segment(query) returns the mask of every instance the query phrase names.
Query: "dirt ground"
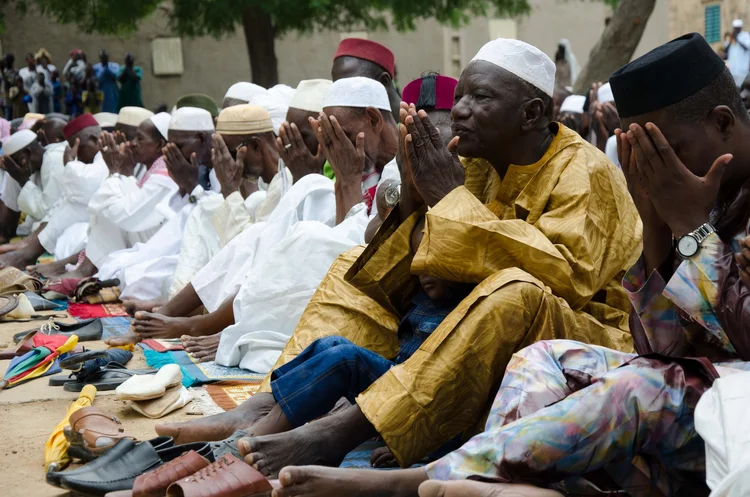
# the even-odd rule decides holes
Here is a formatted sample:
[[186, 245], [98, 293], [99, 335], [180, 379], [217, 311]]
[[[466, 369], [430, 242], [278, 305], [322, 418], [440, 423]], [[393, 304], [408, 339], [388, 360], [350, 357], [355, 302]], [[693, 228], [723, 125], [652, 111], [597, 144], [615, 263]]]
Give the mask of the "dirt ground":
[[[4, 442], [0, 452], [0, 465], [3, 478], [0, 495], [10, 497], [57, 497], [74, 495], [45, 483], [43, 467], [45, 443], [51, 431], [63, 417], [68, 406], [78, 397], [78, 393], [66, 392], [60, 387], [51, 387], [47, 385], [48, 378], [37, 378], [8, 390], [0, 390], [0, 439]], [[174, 412], [159, 420], [152, 420], [137, 413], [128, 407], [126, 402], [118, 400], [112, 392], [99, 392], [93, 404], [118, 417], [128, 432], [142, 440], [156, 437], [153, 427], [158, 423], [187, 420], [196, 418], [187, 414], [189, 406]], [[11, 336], [20, 331], [29, 330], [44, 323], [40, 320], [26, 323], [0, 322], [0, 349], [14, 346]], [[128, 365], [129, 369], [146, 367], [142, 352], [137, 347], [133, 358]], [[86, 347], [93, 350], [107, 348], [103, 341], [85, 342]], [[9, 361], [0, 361], [0, 375], [5, 374]], [[73, 318], [59, 320], [66, 322], [75, 322]]]

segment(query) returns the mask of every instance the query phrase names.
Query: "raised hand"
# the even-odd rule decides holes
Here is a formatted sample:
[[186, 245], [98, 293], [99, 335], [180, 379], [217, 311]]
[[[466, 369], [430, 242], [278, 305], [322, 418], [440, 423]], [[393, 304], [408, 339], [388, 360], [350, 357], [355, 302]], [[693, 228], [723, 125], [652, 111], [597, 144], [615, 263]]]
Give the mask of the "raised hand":
[[168, 143], [162, 150], [165, 162], [170, 175], [185, 194], [189, 194], [198, 185], [199, 165], [196, 154], [191, 154], [190, 161], [186, 160], [179, 148], [173, 143]]
[[49, 141], [44, 130], [39, 128], [36, 132], [39, 141], [42, 146], [47, 146], [49, 143]]
[[[244, 165], [247, 148], [243, 145], [237, 153], [237, 159], [233, 158], [222, 137], [217, 132], [212, 135], [213, 140], [212, 151], [211, 150], [212, 162], [216, 175], [221, 187], [221, 193], [226, 199], [230, 194], [238, 191], [243, 178], [245, 165]], [[256, 182], [262, 171], [259, 170], [247, 175], [254, 175]]]
[[20, 165], [13, 160], [9, 154], [0, 158], [0, 168], [4, 169], [22, 188], [30, 178], [31, 172], [27, 166], [26, 159], [23, 159]]
[[80, 139], [76, 137], [73, 147], [68, 146], [64, 152], [63, 157], [64, 165], [71, 161], [77, 159], [79, 144], [80, 146]]
[[457, 187], [463, 185], [465, 176], [465, 171], [456, 153], [459, 137], [454, 137], [446, 148], [443, 144], [440, 133], [423, 110], [417, 112], [413, 107], [408, 109], [408, 114], [404, 120], [407, 133], [404, 138], [408, 166], [410, 170], [412, 180], [421, 197], [429, 207], [436, 205], [440, 200]]
[[292, 174], [294, 182], [309, 174], [321, 174], [325, 158], [320, 144], [315, 155], [311, 154], [303, 139], [298, 127], [293, 123], [284, 122], [279, 131], [279, 136], [276, 140], [277, 148], [280, 156]]
[[735, 255], [735, 259], [739, 267], [739, 275], [746, 288], [750, 289], [750, 236], [749, 236], [740, 241], [740, 252]]
[[645, 129], [634, 123], [627, 133], [641, 178], [645, 183], [650, 198], [660, 217], [668, 224], [674, 235], [678, 238], [698, 228], [708, 220], [717, 198], [726, 166], [734, 157], [730, 154], [724, 154], [717, 158], [708, 172], [704, 177], [696, 176], [682, 163], [657, 126], [648, 122]]

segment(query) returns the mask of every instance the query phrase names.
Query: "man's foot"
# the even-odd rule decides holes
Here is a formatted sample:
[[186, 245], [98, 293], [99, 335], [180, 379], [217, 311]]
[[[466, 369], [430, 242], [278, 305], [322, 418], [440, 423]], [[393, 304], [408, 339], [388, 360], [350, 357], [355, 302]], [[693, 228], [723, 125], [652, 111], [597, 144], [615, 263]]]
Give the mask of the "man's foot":
[[120, 336], [113, 337], [106, 340], [105, 341], [106, 344], [112, 347], [122, 346], [129, 345], [134, 345], [140, 342], [141, 338], [132, 331], [130, 328], [126, 333]]
[[336, 417], [332, 416], [307, 424], [285, 433], [243, 438], [238, 443], [238, 448], [246, 463], [251, 465], [266, 476], [274, 479], [281, 469], [290, 465], [312, 465], [337, 466], [341, 463], [348, 452], [346, 445], [338, 443], [338, 437], [333, 436], [337, 428]]
[[562, 494], [555, 491], [522, 484], [487, 483], [470, 480], [447, 481], [429, 480], [420, 485], [418, 491], [419, 497], [562, 497]]
[[294, 496], [317, 497], [327, 497], [335, 495], [341, 495], [361, 497], [379, 497], [383, 496], [396, 497], [416, 496], [420, 484], [428, 479], [425, 471], [421, 468], [388, 472], [371, 470], [331, 468], [318, 466], [306, 466], [302, 467], [285, 467], [279, 474], [279, 481], [281, 488], [274, 491], [274, 497], [289, 497]]
[[0, 255], [0, 268], [5, 267], [15, 267], [22, 270], [26, 268], [26, 266], [36, 262], [36, 257], [27, 253], [22, 250], [17, 250]]
[[213, 335], [195, 337], [187, 335], [183, 335], [181, 339], [186, 351], [187, 352], [200, 362], [208, 362], [214, 360], [217, 352], [221, 337], [221, 333]]
[[10, 252], [20, 249], [24, 245], [21, 243], [4, 243], [0, 245], [0, 254], [4, 254]]
[[48, 278], [47, 279], [59, 276], [65, 273], [66, 260], [61, 260], [45, 264], [39, 264], [27, 266], [26, 269], [28, 273], [36, 277]]
[[134, 299], [130, 300], [124, 300], [123, 303], [127, 313], [132, 317], [134, 317], [135, 313], [140, 311], [151, 312], [157, 312], [158, 308], [166, 303], [166, 299], [159, 299], [142, 301]]
[[141, 311], [137, 311], [133, 323], [133, 327], [135, 332], [147, 338], [178, 338], [184, 335], [194, 335], [191, 318], [175, 317], [170, 317], [155, 313]]
[[275, 404], [274, 395], [267, 393], [258, 393], [233, 410], [187, 422], [156, 425], [155, 429], [158, 435], [173, 437], [177, 445], [201, 441], [216, 441], [226, 439], [238, 430], [247, 429], [269, 412]]
[[387, 446], [375, 449], [371, 455], [370, 463], [373, 468], [394, 468], [399, 466], [398, 461]]

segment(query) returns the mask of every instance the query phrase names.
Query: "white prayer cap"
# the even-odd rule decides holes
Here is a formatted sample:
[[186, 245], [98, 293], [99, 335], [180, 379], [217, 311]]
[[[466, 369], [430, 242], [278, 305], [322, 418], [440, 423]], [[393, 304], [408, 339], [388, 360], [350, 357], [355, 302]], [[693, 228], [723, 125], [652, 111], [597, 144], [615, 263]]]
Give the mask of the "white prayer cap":
[[101, 112], [93, 115], [94, 119], [96, 120], [100, 127], [107, 127], [111, 128], [114, 127], [118, 120], [118, 114], [109, 112]]
[[580, 95], [569, 95], [563, 102], [560, 108], [559, 112], [560, 114], [567, 113], [575, 113], [582, 114], [584, 111], [584, 104], [587, 97]]
[[286, 115], [288, 111], [289, 103], [293, 97], [294, 90], [285, 85], [278, 85], [268, 90], [264, 90], [264, 92], [253, 95], [249, 103], [254, 106], [262, 107], [270, 114], [273, 130], [277, 135], [282, 124], [286, 119]]
[[743, 20], [741, 19], [734, 19], [732, 23], [733, 28], [742, 28], [744, 25]]
[[134, 126], [135, 127], [139, 126], [143, 121], [154, 115], [153, 112], [141, 107], [127, 106], [120, 109], [117, 122], [118, 124]]
[[25, 129], [12, 134], [2, 145], [4, 155], [12, 155], [18, 152], [37, 140], [37, 134], [29, 129]]
[[323, 108], [334, 107], [347, 107], [362, 108], [373, 107], [382, 110], [391, 111], [390, 103], [384, 86], [379, 82], [369, 78], [361, 77], [353, 77], [340, 79], [331, 84], [322, 105]]
[[598, 89], [597, 96], [597, 100], [602, 103], [614, 102], [614, 98], [610, 83], [607, 82]]
[[239, 82], [232, 85], [227, 91], [224, 98], [230, 98], [247, 102], [257, 93], [265, 93], [266, 89], [258, 85], [247, 82]]
[[533, 85], [552, 97], [554, 90], [556, 68], [554, 62], [545, 54], [537, 48], [520, 40], [499, 38], [485, 44], [471, 61], [479, 60], [489, 62], [510, 72], [521, 79]]
[[160, 134], [165, 138], [163, 139], [168, 139], [168, 133], [169, 125], [171, 118], [170, 114], [165, 112], [161, 112], [152, 116], [149, 118], [153, 123], [158, 130]]
[[299, 82], [296, 92], [289, 105], [289, 107], [311, 112], [319, 112], [322, 110], [323, 102], [332, 83], [332, 80], [320, 79], [313, 79], [311, 80], [303, 80]]
[[168, 129], [172, 131], [196, 131], [213, 132], [214, 128], [213, 119], [207, 110], [193, 107], [183, 107], [174, 111], [169, 122]]

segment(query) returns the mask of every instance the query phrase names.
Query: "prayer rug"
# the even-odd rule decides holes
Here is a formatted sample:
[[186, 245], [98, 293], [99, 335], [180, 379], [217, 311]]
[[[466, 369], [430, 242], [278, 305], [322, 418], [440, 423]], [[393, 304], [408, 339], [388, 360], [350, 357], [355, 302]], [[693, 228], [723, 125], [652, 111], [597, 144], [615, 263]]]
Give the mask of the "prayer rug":
[[149, 349], [143, 348], [144, 355], [149, 366], [157, 369], [166, 364], [178, 364], [181, 368], [183, 376], [182, 384], [186, 387], [226, 380], [261, 381], [266, 374], [255, 373], [236, 367], [224, 367], [213, 362], [199, 363], [193, 360], [185, 351], [157, 352]]
[[256, 381], [222, 381], [205, 386], [205, 389], [217, 406], [226, 411], [233, 409], [254, 395], [258, 390], [261, 383], [261, 379]]
[[102, 337], [104, 340], [123, 335], [127, 332], [130, 327], [131, 318], [127, 317], [112, 317], [101, 319], [103, 327], [103, 335]]
[[157, 352], [178, 351], [185, 350], [180, 339], [143, 339], [139, 345], [144, 349], [149, 349]]
[[80, 319], [104, 318], [119, 317], [124, 317], [128, 315], [122, 303], [111, 304], [94, 304], [74, 303], [70, 302], [68, 307], [68, 311], [71, 316]]

